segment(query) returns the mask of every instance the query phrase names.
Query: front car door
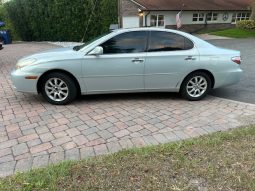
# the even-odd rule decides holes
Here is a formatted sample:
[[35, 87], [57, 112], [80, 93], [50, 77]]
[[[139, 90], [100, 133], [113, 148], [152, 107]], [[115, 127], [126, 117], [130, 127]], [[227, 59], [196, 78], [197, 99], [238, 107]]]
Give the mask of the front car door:
[[163, 31], [151, 31], [149, 41], [147, 58], [145, 66], [145, 90], [165, 90], [178, 91], [177, 86], [181, 79], [183, 79], [183, 75], [187, 74], [188, 71], [192, 71], [199, 59], [199, 54], [197, 50], [194, 46], [193, 42], [185, 37], [175, 33]]
[[144, 66], [146, 59], [146, 51], [148, 35], [149, 32], [145, 31], [132, 31], [119, 34], [103, 43], [98, 46], [103, 47], [104, 53], [98, 56], [86, 55], [84, 60], [83, 67], [84, 81], [87, 89], [87, 93], [104, 92], [137, 91], [141, 90], [142, 92], [144, 89]]

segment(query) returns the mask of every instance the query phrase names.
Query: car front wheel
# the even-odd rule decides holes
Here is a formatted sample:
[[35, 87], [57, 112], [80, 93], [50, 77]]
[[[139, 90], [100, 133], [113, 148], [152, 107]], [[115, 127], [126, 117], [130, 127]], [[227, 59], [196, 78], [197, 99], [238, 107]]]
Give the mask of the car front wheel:
[[211, 90], [212, 84], [210, 77], [205, 73], [201, 72], [197, 72], [188, 76], [184, 81], [181, 88], [181, 93], [183, 97], [191, 101], [198, 101], [204, 98], [208, 93]]
[[44, 77], [42, 82], [41, 91], [43, 96], [49, 103], [57, 105], [65, 105], [69, 103], [74, 100], [77, 96], [77, 88], [73, 80], [67, 75], [60, 73], [50, 73]]

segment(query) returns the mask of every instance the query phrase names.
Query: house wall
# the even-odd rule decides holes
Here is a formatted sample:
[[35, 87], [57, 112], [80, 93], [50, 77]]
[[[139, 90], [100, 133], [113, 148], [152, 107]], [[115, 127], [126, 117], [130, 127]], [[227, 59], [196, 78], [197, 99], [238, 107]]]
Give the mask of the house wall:
[[[170, 25], [175, 25], [176, 23], [176, 16], [178, 13], [178, 11], [152, 11], [147, 17], [147, 26], [150, 26], [150, 16], [153, 15], [164, 15], [165, 17], [165, 26]], [[194, 12], [195, 13], [202, 13], [207, 14], [205, 13], [210, 13], [210, 11], [204, 12], [206, 11], [183, 11], [182, 14], [181, 20], [183, 25], [190, 25], [201, 24], [205, 24], [205, 21], [201, 21], [195, 22], [192, 21]], [[232, 15], [236, 12], [227, 12], [228, 13], [229, 16], [227, 20], [225, 21], [223, 20], [223, 16], [225, 12], [215, 11], [212, 12], [214, 13], [218, 13], [218, 20], [216, 21], [208, 21], [208, 24], [214, 24], [218, 23], [225, 24], [227, 23], [230, 24], [232, 20]]]
[[[231, 23], [232, 21], [232, 17], [234, 13], [244, 12], [246, 11], [189, 11], [183, 11], [181, 19], [182, 23], [182, 30], [189, 32], [193, 32], [201, 29], [206, 28], [222, 29], [234, 27], [235, 25]], [[120, 0], [120, 23], [122, 28], [143, 27], [141, 26], [150, 27], [151, 20], [150, 22], [151, 15], [164, 15], [165, 19], [165, 25], [161, 28], [176, 28], [176, 16], [179, 11], [155, 11], [143, 12], [143, 16], [139, 16], [138, 9], [141, 7], [130, 0]], [[202, 13], [206, 14], [211, 12], [218, 13], [218, 17], [217, 21], [207, 21], [207, 24], [205, 21], [199, 21], [193, 22], [193, 13]], [[223, 15], [228, 12], [228, 19], [226, 20], [223, 19]]]
[[119, 4], [120, 2], [121, 15], [124, 16], [131, 16], [138, 15], [138, 8], [140, 8], [139, 6], [134, 3], [130, 0], [120, 0]]
[[[233, 14], [241, 12], [246, 12], [244, 11], [216, 11], [212, 11], [214, 13], [218, 13], [218, 17], [217, 21], [204, 21], [198, 21], [194, 22], [193, 19], [193, 14], [196, 13], [203, 13], [206, 15], [207, 13], [211, 13], [211, 11], [187, 11], [183, 11], [181, 16], [182, 26], [181, 30], [188, 32], [195, 32], [205, 28], [212, 29], [223, 29], [236, 27], [234, 23], [232, 23], [232, 18]], [[151, 15], [164, 15], [165, 19], [165, 25], [161, 27], [163, 28], [167, 28], [176, 29], [176, 16], [178, 13], [178, 11], [152, 11], [148, 13], [147, 20], [145, 16], [144, 18], [144, 26], [150, 26], [150, 21]], [[226, 20], [223, 19], [223, 15], [228, 12], [228, 19]]]

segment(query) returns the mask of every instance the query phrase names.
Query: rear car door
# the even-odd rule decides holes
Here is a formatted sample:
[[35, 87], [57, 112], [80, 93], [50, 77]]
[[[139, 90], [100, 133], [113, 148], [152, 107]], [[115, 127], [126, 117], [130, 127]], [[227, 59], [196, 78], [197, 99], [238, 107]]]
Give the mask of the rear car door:
[[183, 75], [187, 74], [198, 62], [199, 58], [199, 54], [192, 41], [185, 37], [181, 35], [172, 32], [164, 31], [151, 31], [149, 39], [148, 50], [145, 67], [145, 89], [150, 90], [163, 90], [167, 89], [172, 90], [176, 88], [181, 79], [183, 79]]

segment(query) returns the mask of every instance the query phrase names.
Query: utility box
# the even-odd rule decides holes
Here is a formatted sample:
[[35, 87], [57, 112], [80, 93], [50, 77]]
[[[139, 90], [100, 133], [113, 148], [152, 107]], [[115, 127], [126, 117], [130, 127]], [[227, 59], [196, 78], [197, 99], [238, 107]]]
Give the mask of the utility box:
[[117, 24], [111, 24], [109, 28], [110, 32], [114, 31], [115, 30], [119, 29], [119, 25]]
[[4, 43], [5, 44], [11, 44], [12, 42], [11, 35], [9, 30], [0, 30], [0, 36]]

